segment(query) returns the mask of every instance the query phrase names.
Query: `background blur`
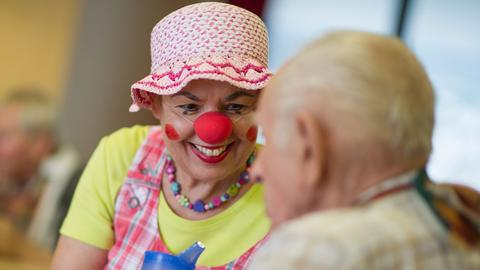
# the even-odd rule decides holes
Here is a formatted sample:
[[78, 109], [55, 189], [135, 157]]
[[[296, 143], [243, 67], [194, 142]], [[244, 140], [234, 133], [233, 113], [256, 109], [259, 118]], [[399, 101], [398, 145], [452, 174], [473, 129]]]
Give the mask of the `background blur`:
[[[149, 36], [152, 28], [161, 18], [173, 10], [198, 1], [176, 0], [148, 0], [138, 1], [124, 0], [106, 1], [84, 0], [0, 0], [0, 99], [20, 87], [33, 87], [53, 98], [61, 109], [60, 131], [63, 140], [74, 145], [78, 150], [83, 160], [87, 160], [101, 137], [121, 127], [139, 124], [151, 124], [155, 122], [148, 112], [129, 113], [130, 97], [129, 88], [132, 83], [146, 75], [150, 68]], [[270, 64], [274, 71], [305, 44], [327, 31], [338, 29], [355, 29], [400, 36], [416, 53], [425, 66], [435, 86], [437, 97], [437, 121], [434, 136], [434, 151], [428, 169], [434, 179], [463, 183], [480, 189], [480, 118], [480, 29], [480, 1], [472, 0], [338, 0], [334, 1], [314, 0], [274, 0], [242, 1], [229, 1], [247, 7], [263, 15], [270, 32]]]
[[[34, 87], [48, 93], [62, 108], [61, 132], [64, 138], [78, 147], [84, 160], [90, 155], [100, 137], [120, 127], [155, 122], [147, 112], [128, 113], [130, 84], [149, 72], [149, 33], [154, 24], [172, 10], [196, 1], [174, 1], [146, 0], [141, 2], [124, 0], [108, 1], [78, 0], [0, 0], [0, 98], [19, 87]], [[397, 33], [400, 18], [404, 10], [402, 37], [424, 63], [435, 86], [437, 95], [437, 123], [434, 139], [434, 151], [429, 168], [433, 178], [458, 181], [480, 188], [480, 166], [476, 166], [480, 159], [480, 96], [477, 89], [480, 84], [480, 2], [475, 0], [424, 0], [420, 1], [378, 0], [341, 0], [333, 1], [311, 0], [268, 0], [263, 3], [263, 16], [269, 28], [271, 44], [271, 68], [275, 70], [305, 44], [326, 31], [338, 29], [358, 29], [393, 35]]]
[[480, 189], [480, 39], [480, 1], [474, 0], [364, 0], [360, 1], [350, 0], [327, 1], [323, 0], [269, 0], [267, 4], [264, 17], [270, 30], [270, 56], [272, 69], [276, 69], [305, 44], [326, 31], [338, 29], [357, 29], [401, 36], [408, 46], [415, 52], [426, 68], [436, 92], [436, 122], [433, 141], [434, 148], [428, 170], [433, 179], [440, 181], [458, 182]]
[[[148, 112], [128, 113], [130, 84], [149, 72], [149, 34], [154, 24], [172, 10], [197, 1], [178, 0], [174, 1], [158, 0], [130, 1], [126, 0], [106, 1], [82, 0], [0, 0], [0, 99], [15, 88], [34, 86], [54, 98], [62, 109], [61, 130], [63, 139], [74, 144], [86, 160], [101, 137], [120, 127], [155, 122]], [[480, 189], [480, 167], [476, 163], [480, 161], [480, 95], [478, 88], [480, 77], [480, 2], [475, 0], [365, 0], [361, 1], [349, 0], [326, 1], [320, 0], [266, 0], [252, 5], [263, 8], [263, 16], [269, 28], [271, 44], [270, 50], [272, 70], [276, 69], [305, 44], [326, 31], [338, 29], [358, 29], [394, 35], [399, 33], [405, 41], [417, 54], [426, 67], [436, 89], [437, 97], [437, 122], [434, 138], [434, 152], [428, 170], [435, 179], [462, 182]]]
[[[121, 127], [155, 122], [148, 112], [128, 113], [128, 107], [130, 103], [129, 90], [131, 83], [141, 78], [149, 72], [149, 34], [154, 24], [171, 11], [185, 5], [199, 1], [178, 0], [110, 1], [78, 0], [0, 0], [0, 100], [8, 92], [20, 87], [34, 86], [46, 92], [57, 101], [62, 109], [61, 127], [62, 137], [77, 146], [83, 159], [87, 159], [101, 137]], [[403, 10], [402, 38], [417, 54], [426, 67], [435, 87], [437, 96], [437, 122], [434, 137], [434, 152], [428, 169], [433, 178], [465, 183], [480, 189], [480, 117], [480, 29], [480, 2], [475, 0], [365, 0], [361, 1], [349, 0], [326, 1], [322, 0], [259, 0], [257, 4], [246, 4], [252, 6], [263, 6], [263, 16], [268, 26], [270, 35], [270, 63], [273, 70], [278, 69], [284, 61], [311, 40], [328, 31], [338, 29], [356, 29], [396, 35]]]

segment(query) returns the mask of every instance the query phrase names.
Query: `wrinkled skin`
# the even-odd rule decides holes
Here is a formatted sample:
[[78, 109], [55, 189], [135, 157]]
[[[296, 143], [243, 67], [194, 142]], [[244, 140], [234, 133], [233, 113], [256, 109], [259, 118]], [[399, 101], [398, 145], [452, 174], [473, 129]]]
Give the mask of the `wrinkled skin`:
[[[247, 159], [254, 149], [255, 143], [248, 131], [255, 125], [253, 115], [258, 96], [257, 91], [248, 91], [239, 89], [225, 82], [209, 80], [194, 80], [178, 93], [170, 96], [154, 96], [153, 113], [160, 122], [163, 129], [168, 131], [169, 137], [165, 131], [163, 135], [168, 150], [174, 160], [180, 175], [183, 173], [187, 176], [199, 181], [235, 181], [238, 174], [244, 170]], [[194, 131], [193, 123], [203, 113], [212, 111], [221, 112], [230, 118], [233, 124], [233, 130], [229, 137], [215, 146], [202, 141]], [[194, 153], [192, 144], [209, 147], [232, 145], [229, 153], [221, 162], [210, 164], [203, 161]]]

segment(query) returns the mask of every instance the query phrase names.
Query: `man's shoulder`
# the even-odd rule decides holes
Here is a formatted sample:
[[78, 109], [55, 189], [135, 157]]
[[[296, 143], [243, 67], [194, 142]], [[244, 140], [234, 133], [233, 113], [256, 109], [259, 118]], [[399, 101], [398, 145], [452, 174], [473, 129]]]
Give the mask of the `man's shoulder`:
[[375, 261], [383, 265], [389, 265], [390, 261], [382, 261], [392, 259], [398, 253], [406, 251], [415, 253], [415, 260], [422, 260], [426, 258], [423, 253], [427, 251], [431, 255], [439, 250], [446, 237], [443, 229], [417, 194], [413, 191], [397, 195], [385, 200], [376, 201], [364, 206], [339, 209], [309, 214], [285, 224], [272, 233], [270, 247], [276, 246], [282, 243], [288, 243], [288, 251], [303, 252], [317, 257], [307, 258], [311, 255], [299, 255], [304, 261], [315, 262], [321, 259], [321, 266], [334, 266], [330, 269], [342, 269], [333, 267], [341, 265], [347, 269], [353, 265], [369, 265]]
[[[363, 206], [340, 209], [310, 214], [287, 224], [282, 229], [291, 233], [306, 234], [310, 237], [327, 237], [331, 239], [335, 239], [340, 242], [343, 241], [352, 242], [357, 240], [361, 243], [366, 243], [361, 240], [368, 240], [369, 243], [397, 238], [398, 233], [408, 234], [412, 237], [418, 237], [431, 236], [433, 228], [435, 233], [442, 233], [441, 227], [433, 215], [425, 204], [415, 191], [408, 191], [383, 200], [375, 201], [369, 204]], [[424, 229], [429, 227], [428, 231]]]
[[[409, 191], [361, 206], [312, 213], [284, 224], [275, 230], [259, 255], [252, 269], [279, 269], [272, 266], [284, 265], [292, 266], [283, 269], [394, 269], [396, 263], [408, 265], [412, 260], [420, 265], [428, 265], [432, 258], [439, 261], [440, 249], [444, 246], [446, 237], [444, 231], [415, 191]], [[409, 254], [406, 261], [402, 254]]]

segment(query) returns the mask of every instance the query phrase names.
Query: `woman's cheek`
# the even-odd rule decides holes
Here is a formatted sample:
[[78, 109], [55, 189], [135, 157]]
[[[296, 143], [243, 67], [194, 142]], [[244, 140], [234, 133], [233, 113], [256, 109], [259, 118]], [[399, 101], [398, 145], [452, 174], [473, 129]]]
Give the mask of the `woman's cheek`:
[[179, 136], [178, 132], [172, 124], [167, 123], [165, 126], [165, 133], [168, 139], [174, 141], [175, 141], [179, 140], [180, 136]]
[[258, 127], [253, 119], [249, 117], [246, 117], [234, 122], [234, 132], [237, 137], [243, 140], [245, 140], [249, 142], [254, 143], [256, 142], [258, 131]]
[[246, 133], [246, 137], [248, 141], [253, 142], [255, 142], [257, 138], [258, 131], [258, 127], [255, 125], [253, 125], [249, 127]]

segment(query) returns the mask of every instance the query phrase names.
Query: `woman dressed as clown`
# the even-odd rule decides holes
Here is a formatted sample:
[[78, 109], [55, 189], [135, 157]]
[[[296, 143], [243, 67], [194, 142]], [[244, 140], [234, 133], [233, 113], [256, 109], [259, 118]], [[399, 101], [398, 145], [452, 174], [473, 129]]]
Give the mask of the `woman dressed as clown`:
[[151, 48], [152, 62], [150, 74], [131, 86], [133, 103], [130, 110], [148, 109], [159, 122], [159, 126], [136, 126], [119, 130], [101, 140], [90, 160], [75, 193], [72, 205], [61, 229], [61, 237], [55, 253], [53, 269], [65, 269], [73, 265], [78, 269], [139, 269], [146, 250], [152, 250], [176, 254], [197, 241], [201, 241], [207, 248], [198, 261], [199, 269], [244, 269], [270, 229], [270, 223], [265, 213], [262, 187], [249, 179], [248, 169], [255, 156], [257, 129], [253, 117], [260, 89], [264, 88], [272, 73], [267, 69], [268, 53], [268, 39], [265, 24], [255, 15], [238, 7], [222, 3], [201, 3], [184, 7], [163, 18], [154, 28], [151, 35]]

